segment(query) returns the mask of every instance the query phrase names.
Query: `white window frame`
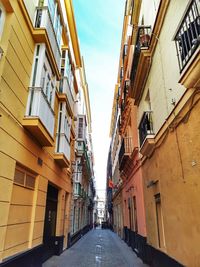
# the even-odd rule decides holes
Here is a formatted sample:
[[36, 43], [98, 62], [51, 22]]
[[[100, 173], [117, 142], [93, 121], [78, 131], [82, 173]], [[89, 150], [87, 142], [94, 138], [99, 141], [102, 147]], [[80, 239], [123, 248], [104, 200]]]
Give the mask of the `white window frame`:
[[0, 41], [3, 33], [3, 32], [5, 21], [6, 16], [6, 12], [4, 7], [0, 2], [0, 12], [1, 10], [0, 17]]

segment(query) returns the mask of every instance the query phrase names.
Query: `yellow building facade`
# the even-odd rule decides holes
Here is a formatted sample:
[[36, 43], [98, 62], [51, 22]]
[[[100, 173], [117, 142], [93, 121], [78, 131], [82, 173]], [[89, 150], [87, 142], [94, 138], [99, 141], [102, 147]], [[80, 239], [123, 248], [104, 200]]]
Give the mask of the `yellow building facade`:
[[[74, 141], [75, 137], [74, 112], [74, 105], [78, 91], [75, 70], [81, 67], [81, 61], [76, 29], [75, 20], [71, 20], [73, 12], [73, 6], [64, 6], [68, 9], [61, 8], [60, 1], [18, 1], [12, 0], [10, 1], [0, 1], [0, 120], [0, 262], [6, 266], [26, 266], [28, 260], [30, 266], [41, 266], [42, 262], [55, 253], [59, 255], [67, 246], [67, 237], [70, 230], [70, 213], [71, 197], [73, 188], [71, 163], [74, 159], [75, 155]], [[69, 36], [72, 32], [72, 50], [69, 49]], [[66, 20], [68, 24], [68, 30], [65, 25]]]

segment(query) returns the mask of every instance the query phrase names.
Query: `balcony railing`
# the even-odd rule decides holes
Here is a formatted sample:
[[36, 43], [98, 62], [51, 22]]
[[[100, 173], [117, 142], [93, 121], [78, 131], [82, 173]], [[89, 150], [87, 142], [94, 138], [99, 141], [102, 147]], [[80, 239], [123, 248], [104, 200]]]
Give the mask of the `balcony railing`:
[[119, 153], [119, 164], [122, 165], [122, 162], [124, 158], [124, 156], [130, 156], [133, 150], [132, 137], [124, 137], [124, 139], [122, 141], [121, 147]]
[[144, 141], [148, 135], [152, 135], [154, 134], [153, 129], [152, 112], [150, 111], [146, 111], [148, 112], [144, 112], [144, 113], [139, 126], [139, 133], [140, 145], [141, 147]]
[[38, 117], [41, 121], [45, 127], [52, 137], [53, 137], [54, 133], [54, 125], [55, 121], [54, 112], [42, 88], [40, 87], [30, 87], [29, 90], [29, 95], [30, 99], [29, 103], [28, 112], [26, 116], [27, 117]]
[[138, 31], [135, 48], [133, 60], [131, 74], [131, 81], [133, 82], [135, 78], [136, 73], [138, 65], [139, 59], [140, 54], [141, 50], [148, 49], [149, 47], [150, 42], [150, 38], [151, 26], [139, 26]]
[[38, 28], [44, 28], [46, 29], [50, 44], [51, 44], [52, 50], [55, 57], [56, 63], [59, 70], [60, 68], [60, 64], [61, 54], [60, 49], [56, 36], [51, 18], [48, 8], [49, 7], [38, 7], [36, 11], [35, 27]]
[[185, 15], [181, 24], [175, 37], [175, 41], [176, 45], [180, 71], [181, 72], [198, 47], [199, 47], [200, 41], [200, 0], [193, 0], [190, 5]]
[[59, 92], [65, 94], [66, 94], [69, 104], [73, 113], [74, 110], [74, 97], [72, 93], [72, 90], [75, 90], [72, 88], [70, 88], [69, 82], [67, 77], [62, 77], [61, 82], [60, 80]]
[[57, 136], [57, 146], [56, 153], [63, 153], [68, 160], [70, 161], [70, 143], [65, 134], [63, 133], [58, 133]]

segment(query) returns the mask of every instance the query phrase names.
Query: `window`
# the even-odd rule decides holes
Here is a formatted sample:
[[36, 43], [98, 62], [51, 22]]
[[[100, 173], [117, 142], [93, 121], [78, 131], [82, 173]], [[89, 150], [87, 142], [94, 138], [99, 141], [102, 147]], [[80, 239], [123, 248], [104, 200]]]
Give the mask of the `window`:
[[48, 6], [50, 14], [52, 21], [53, 22], [54, 22], [54, 18], [55, 14], [56, 5], [54, 0], [48, 0]]
[[64, 155], [68, 158], [70, 158], [70, 140], [71, 122], [71, 117], [68, 115], [66, 107], [66, 103], [62, 102], [60, 104], [58, 118], [58, 124], [57, 135], [56, 144], [57, 142], [56, 148], [56, 152], [59, 153], [64, 153]]
[[68, 141], [70, 144], [70, 135], [71, 123], [71, 119], [70, 118], [68, 119], [69, 118], [65, 115], [64, 127], [64, 131]]
[[77, 133], [78, 137], [76, 138], [81, 139], [85, 139], [85, 125], [86, 127], [85, 123], [85, 119], [83, 115], [82, 117], [78, 117], [78, 122]]
[[158, 240], [158, 244], [159, 248], [165, 247], [164, 246], [164, 239], [163, 224], [162, 215], [161, 202], [160, 193], [154, 196], [155, 198], [156, 217], [157, 231]]
[[140, 146], [142, 146], [142, 145], [145, 140], [147, 136], [148, 135], [152, 135], [154, 134], [153, 130], [153, 126], [152, 113], [151, 111], [147, 111], [143, 114], [139, 127], [139, 132]]
[[198, 0], [193, 0], [189, 6], [189, 7], [176, 34], [175, 39], [176, 46], [180, 71], [181, 72], [191, 57], [199, 46], [200, 32], [200, 1]]
[[47, 69], [45, 65], [43, 65], [42, 73], [41, 78], [41, 86], [43, 89], [44, 90], [46, 76], [47, 74]]
[[43, 90], [44, 94], [45, 94], [48, 101], [51, 106], [52, 100], [52, 98], [54, 86], [52, 82], [51, 81], [50, 75], [49, 74], [45, 65], [44, 65], [42, 70], [41, 79], [41, 84], [40, 82], [41, 87]]
[[0, 40], [3, 32], [4, 25], [6, 14], [4, 9], [2, 5], [0, 3]]
[[35, 187], [35, 180], [36, 176], [33, 174], [20, 167], [16, 167], [15, 173], [14, 176], [14, 183], [18, 185], [22, 186], [29, 189], [34, 189]]

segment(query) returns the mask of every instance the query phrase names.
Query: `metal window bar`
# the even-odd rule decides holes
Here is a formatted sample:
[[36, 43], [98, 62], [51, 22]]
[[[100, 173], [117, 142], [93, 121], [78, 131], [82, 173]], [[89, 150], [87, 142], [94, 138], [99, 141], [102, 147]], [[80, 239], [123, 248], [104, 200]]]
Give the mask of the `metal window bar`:
[[153, 129], [152, 112], [150, 111], [146, 111], [148, 112], [144, 112], [142, 119], [139, 126], [139, 133], [140, 145], [141, 147], [143, 143], [147, 136], [148, 135], [154, 134]]
[[151, 26], [139, 26], [138, 28], [138, 32], [136, 42], [134, 53], [133, 61], [132, 65], [131, 74], [131, 81], [134, 82], [135, 77], [138, 65], [139, 59], [140, 54], [141, 50], [145, 50], [149, 48], [149, 46], [151, 38]]
[[190, 5], [186, 13], [174, 39], [176, 44], [177, 53], [180, 72], [182, 72], [182, 71], [196, 50], [199, 46], [200, 42], [200, 0], [193, 0]]
[[130, 155], [132, 153], [133, 149], [132, 141], [132, 137], [124, 137], [122, 141], [121, 146], [119, 153], [119, 163], [120, 165], [125, 154], [126, 155]]

